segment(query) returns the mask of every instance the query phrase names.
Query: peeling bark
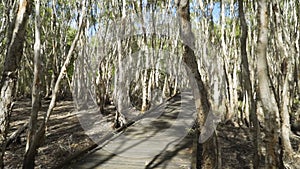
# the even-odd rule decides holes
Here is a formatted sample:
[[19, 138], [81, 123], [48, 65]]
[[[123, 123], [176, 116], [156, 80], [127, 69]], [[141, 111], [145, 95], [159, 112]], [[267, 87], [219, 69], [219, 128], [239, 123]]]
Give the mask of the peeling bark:
[[[189, 0], [181, 0], [178, 4], [178, 11], [180, 18], [180, 31], [181, 37], [183, 44], [184, 49], [183, 54], [183, 60], [189, 68], [190, 70], [189, 74], [192, 76], [190, 78], [197, 80], [195, 86], [192, 86], [193, 92], [194, 97], [197, 110], [197, 119], [199, 130], [206, 132], [208, 132], [200, 129], [205, 125], [205, 120], [206, 120], [211, 109], [211, 104], [209, 101], [208, 92], [205, 86], [198, 68], [196, 57], [193, 49], [195, 41], [194, 36], [191, 29], [190, 17], [189, 4]], [[214, 130], [211, 137], [207, 140], [201, 144], [202, 148], [202, 153], [201, 155], [197, 153], [197, 161], [196, 168], [202, 168], [206, 169], [219, 168], [218, 152], [217, 137]], [[204, 128], [211, 129], [213, 128], [212, 123], [210, 123]], [[201, 147], [198, 144], [197, 149]], [[207, 133], [200, 133], [205, 135]], [[197, 152], [199, 150], [193, 150]], [[199, 90], [199, 94], [197, 93]], [[201, 160], [201, 164], [199, 163]]]
[[4, 167], [3, 160], [4, 153], [6, 148], [8, 127], [9, 128], [10, 115], [13, 103], [14, 95], [18, 76], [17, 72], [19, 67], [23, 52], [23, 46], [25, 39], [26, 28], [28, 17], [30, 13], [31, 9], [31, 0], [19, 0], [19, 8], [17, 13], [13, 21], [12, 25], [9, 29], [8, 38], [8, 46], [1, 79], [0, 84], [1, 91], [0, 108], [0, 141], [2, 150], [0, 157], [0, 167], [2, 168]]
[[40, 20], [40, 0], [35, 0], [35, 34], [34, 55], [34, 76], [32, 90], [32, 104], [31, 115], [29, 125], [29, 129], [27, 135], [27, 141], [24, 160], [23, 163], [23, 169], [33, 169], [35, 165], [35, 157], [37, 153], [38, 144], [40, 140], [34, 140], [40, 138], [36, 138], [37, 125], [38, 113], [40, 111], [41, 107], [41, 94], [40, 96], [42, 74], [41, 67], [41, 49], [40, 28], [41, 27]]
[[260, 136], [260, 129], [256, 112], [256, 104], [254, 100], [253, 92], [252, 87], [252, 83], [250, 77], [250, 73], [248, 60], [247, 53], [247, 40], [248, 30], [246, 21], [244, 13], [244, 2], [243, 0], [239, 0], [238, 2], [239, 6], [240, 28], [241, 26], [242, 33], [240, 39], [241, 47], [240, 45], [241, 55], [241, 61], [242, 81], [242, 87], [249, 99], [248, 104], [249, 102], [250, 122], [250, 127], [254, 126], [253, 139], [254, 145], [255, 147], [253, 163], [254, 168], [258, 168], [259, 166], [259, 162], [260, 156], [259, 158]]
[[274, 93], [272, 93], [270, 78], [268, 70], [267, 54], [268, 36], [268, 25], [269, 21], [268, 6], [268, 0], [262, 0], [259, 2], [258, 25], [259, 23], [258, 31], [257, 54], [257, 66], [258, 84], [259, 94], [263, 109], [265, 117], [266, 127], [265, 138], [266, 144], [265, 167], [268, 168], [280, 168], [279, 142], [279, 116], [278, 118], [279, 113], [275, 98]]

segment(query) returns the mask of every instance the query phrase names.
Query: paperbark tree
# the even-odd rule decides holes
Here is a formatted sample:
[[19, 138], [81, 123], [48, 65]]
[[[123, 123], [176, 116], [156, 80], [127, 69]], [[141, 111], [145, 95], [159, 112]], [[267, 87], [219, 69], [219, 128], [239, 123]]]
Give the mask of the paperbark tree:
[[65, 62], [64, 63], [61, 69], [53, 89], [50, 104], [48, 108], [47, 113], [45, 117], [45, 123], [47, 124], [54, 107], [55, 107], [55, 103], [57, 98], [57, 94], [60, 88], [60, 83], [62, 79], [66, 76], [67, 67], [68, 67], [71, 61], [73, 55], [72, 55], [76, 46], [85, 24], [84, 25], [86, 14], [86, 0], [82, 1], [82, 6], [80, 18], [79, 22], [78, 31], [76, 34], [75, 38], [74, 38], [66, 56]]
[[6, 139], [9, 126], [10, 116], [11, 111], [13, 104], [13, 98], [18, 77], [17, 71], [22, 57], [23, 51], [23, 46], [25, 39], [27, 21], [31, 10], [31, 0], [20, 0], [19, 3], [18, 11], [10, 26], [7, 41], [8, 39], [8, 43], [7, 51], [5, 59], [4, 66], [0, 83], [1, 92], [0, 107], [0, 141], [2, 150], [0, 157], [0, 167], [3, 168], [4, 166], [3, 162], [3, 158], [6, 147]]
[[[84, 26], [84, 21], [86, 14], [86, 1], [82, 1], [82, 12], [80, 18], [79, 29], [73, 41], [66, 57], [66, 59], [55, 84], [54, 91], [53, 89], [51, 100], [47, 112], [44, 116], [44, 119], [38, 128], [37, 124], [37, 114], [40, 107], [40, 98], [39, 93], [40, 87], [39, 85], [41, 78], [39, 77], [41, 72], [40, 69], [40, 48], [39, 25], [39, 21], [38, 12], [36, 15], [36, 31], [35, 54], [35, 67], [34, 71], [35, 75], [33, 86], [34, 85], [33, 89], [32, 98], [32, 109], [30, 122], [29, 129], [30, 130], [27, 137], [28, 141], [26, 147], [26, 151], [24, 160], [23, 164], [23, 168], [34, 168], [34, 161], [36, 152], [39, 147], [43, 142], [45, 136], [46, 128], [48, 123], [56, 101], [57, 95], [58, 90], [59, 92], [59, 85], [61, 81], [66, 75], [67, 68], [70, 63], [72, 56], [72, 54], [75, 48]], [[39, 8], [39, 0], [36, 0], [36, 8]]]
[[[180, 33], [183, 44], [183, 60], [189, 68], [191, 72], [190, 73], [191, 78], [197, 79], [195, 86], [192, 86], [193, 90], [193, 94], [195, 99], [195, 103], [197, 108], [197, 119], [199, 130], [201, 130], [201, 127], [204, 127], [205, 120], [206, 120], [211, 109], [211, 104], [208, 98], [208, 92], [201, 77], [198, 67], [196, 57], [193, 49], [195, 41], [194, 36], [191, 29], [190, 16], [190, 9], [189, 0], [181, 0], [177, 3], [180, 23]], [[202, 155], [201, 160], [199, 159], [200, 154], [197, 153], [197, 165], [195, 166], [199, 169], [200, 165], [198, 162], [201, 161], [201, 168], [208, 169], [218, 168], [218, 157], [217, 136], [214, 130], [212, 136], [206, 141], [202, 145]], [[209, 124], [210, 125], [205, 127], [207, 128], [213, 129], [213, 124]], [[199, 91], [199, 94], [196, 92]]]
[[29, 129], [27, 135], [27, 141], [24, 160], [23, 163], [23, 168], [26, 169], [33, 169], [35, 165], [35, 158], [37, 151], [38, 145], [41, 140], [37, 136], [38, 133], [36, 133], [37, 129], [37, 125], [38, 113], [41, 107], [41, 97], [40, 93], [41, 87], [42, 74], [41, 67], [41, 61], [40, 54], [41, 49], [40, 28], [40, 0], [35, 0], [35, 34], [34, 55], [34, 76], [32, 88], [32, 104], [31, 115], [29, 125]]
[[100, 109], [100, 112], [103, 113], [104, 113], [104, 108], [106, 101], [106, 86], [105, 82], [103, 78], [103, 73], [102, 69], [103, 63], [102, 61], [99, 65], [98, 72], [99, 73], [96, 79], [96, 83], [95, 81], [96, 87], [96, 92], [95, 90], [96, 95], [97, 103]]
[[254, 168], [258, 168], [259, 166], [259, 154], [258, 150], [260, 145], [259, 138], [260, 140], [260, 130], [258, 121], [256, 113], [256, 104], [254, 100], [253, 92], [252, 87], [252, 83], [250, 77], [250, 73], [248, 60], [247, 51], [247, 41], [248, 29], [245, 17], [244, 10], [244, 1], [242, 0], [238, 0], [239, 12], [240, 23], [240, 27], [242, 32], [240, 38], [241, 61], [241, 66], [242, 76], [241, 81], [242, 79], [242, 88], [244, 91], [245, 95], [249, 98], [248, 100], [250, 116], [250, 127], [254, 126], [254, 131], [252, 136], [255, 148], [254, 158], [253, 162], [254, 164]]
[[290, 115], [291, 109], [289, 104], [291, 103], [290, 99], [294, 97], [290, 97], [291, 89], [292, 83], [291, 85], [293, 74], [294, 66], [295, 66], [292, 62], [292, 57], [289, 56], [288, 49], [291, 53], [295, 53], [294, 48], [289, 49], [288, 47], [291, 46], [291, 41], [284, 42], [287, 35], [288, 30], [283, 23], [285, 19], [287, 20], [288, 18], [283, 18], [286, 17], [279, 12], [282, 11], [279, 0], [276, 1], [273, 1], [271, 11], [274, 14], [275, 40], [277, 44], [275, 47], [276, 53], [279, 57], [277, 58], [281, 59], [280, 72], [278, 79], [279, 79], [278, 85], [279, 87], [279, 94], [278, 92], [280, 102], [278, 106], [280, 114], [281, 122], [281, 132], [282, 148], [283, 156], [282, 160], [284, 167], [289, 168], [300, 168], [300, 164], [297, 163], [298, 160], [294, 156], [295, 154], [291, 144], [290, 137], [291, 126], [290, 123]]
[[126, 122], [126, 120], [124, 114], [125, 109], [126, 109], [124, 105], [128, 99], [126, 95], [126, 86], [125, 88], [127, 82], [125, 77], [124, 68], [122, 63], [124, 58], [122, 54], [123, 50], [122, 45], [122, 36], [125, 32], [126, 18], [126, 0], [122, 0], [122, 7], [120, 8], [121, 12], [121, 18], [122, 26], [123, 26], [119, 31], [121, 32], [118, 32], [119, 38], [117, 41], [117, 57], [116, 68], [117, 66], [116, 75], [115, 86], [116, 88], [114, 92], [114, 94], [117, 110], [115, 113], [115, 122], [114, 126], [115, 128], [122, 127]]
[[268, 5], [269, 0], [259, 0], [258, 23], [258, 31], [257, 54], [257, 65], [258, 85], [260, 100], [262, 103], [262, 107], [264, 112], [265, 118], [266, 127], [265, 138], [266, 144], [265, 167], [268, 168], [280, 168], [279, 141], [279, 113], [274, 94], [271, 89], [270, 78], [268, 74], [267, 48], [268, 42], [268, 26], [269, 22]]

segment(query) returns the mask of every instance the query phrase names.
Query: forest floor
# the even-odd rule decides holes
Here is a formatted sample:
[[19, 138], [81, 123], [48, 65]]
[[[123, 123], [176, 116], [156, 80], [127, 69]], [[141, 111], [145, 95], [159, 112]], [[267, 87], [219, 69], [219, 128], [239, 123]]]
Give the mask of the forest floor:
[[[50, 119], [50, 123], [47, 132], [45, 141], [42, 147], [39, 148], [36, 160], [36, 168], [55, 168], [61, 164], [73, 154], [93, 145], [94, 143], [85, 133], [74, 111], [74, 106], [73, 101], [58, 101]], [[251, 160], [253, 159], [254, 146], [251, 140], [251, 133], [249, 129], [245, 127], [237, 127], [230, 124], [222, 124], [220, 123], [217, 128], [218, 132], [218, 139], [221, 151], [222, 164], [222, 168], [226, 169], [237, 168], [252, 168]], [[11, 169], [21, 168], [26, 144], [26, 133], [24, 132], [19, 140], [12, 143], [7, 149], [5, 156], [5, 168], [13, 168]], [[29, 99], [24, 99], [20, 101], [17, 101], [12, 112], [10, 132], [11, 134], [25, 123], [29, 121], [31, 106]], [[113, 114], [111, 113], [103, 117], [107, 119], [104, 121], [106, 126], [113, 126]], [[300, 140], [298, 137], [292, 137], [291, 140], [295, 150], [299, 150]], [[46, 111], [50, 101], [43, 101], [42, 113]], [[114, 111], [109, 109], [106, 111]], [[113, 131], [112, 127], [109, 128]]]

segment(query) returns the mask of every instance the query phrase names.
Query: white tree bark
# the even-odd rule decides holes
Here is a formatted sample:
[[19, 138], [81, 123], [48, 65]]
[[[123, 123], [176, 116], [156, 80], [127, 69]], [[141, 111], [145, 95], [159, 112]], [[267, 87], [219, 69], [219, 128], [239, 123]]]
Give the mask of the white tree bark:
[[257, 66], [258, 84], [259, 94], [263, 109], [265, 117], [266, 127], [266, 147], [265, 164], [266, 168], [280, 168], [279, 149], [279, 119], [278, 114], [279, 114], [277, 105], [275, 99], [274, 93], [272, 93], [269, 75], [268, 74], [267, 49], [268, 41], [268, 25], [269, 23], [268, 4], [269, 1], [265, 0], [261, 0], [259, 3], [259, 12], [258, 16], [259, 24], [259, 30], [257, 46]]
[[9, 126], [10, 114], [13, 104], [12, 102], [18, 77], [17, 71], [22, 57], [23, 51], [23, 46], [25, 39], [26, 28], [28, 17], [31, 11], [31, 0], [19, 0], [19, 8], [17, 13], [14, 17], [14, 23], [11, 23], [11, 26], [8, 31], [8, 46], [5, 59], [4, 66], [0, 83], [1, 95], [0, 100], [0, 142], [2, 150], [0, 156], [0, 167], [3, 168], [3, 158], [6, 147], [6, 139]]
[[37, 150], [38, 144], [40, 140], [36, 137], [38, 113], [41, 107], [41, 97], [40, 93], [41, 87], [42, 74], [41, 67], [41, 50], [40, 29], [41, 25], [40, 20], [40, 0], [35, 0], [35, 34], [34, 55], [34, 76], [32, 90], [32, 105], [31, 114], [27, 136], [27, 141], [24, 160], [23, 163], [23, 168], [26, 169], [33, 169], [35, 165], [35, 156], [37, 152]]

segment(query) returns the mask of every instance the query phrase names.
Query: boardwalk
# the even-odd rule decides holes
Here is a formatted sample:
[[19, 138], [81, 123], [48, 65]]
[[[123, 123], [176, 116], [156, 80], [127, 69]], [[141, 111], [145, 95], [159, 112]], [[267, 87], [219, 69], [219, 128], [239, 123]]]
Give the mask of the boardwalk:
[[79, 169], [83, 168], [87, 169], [91, 168], [108, 169], [147, 169], [154, 168], [177, 169], [188, 169], [191, 165], [192, 154], [191, 148], [193, 144], [192, 136], [188, 135], [189, 130], [192, 125], [195, 118], [195, 107], [190, 93], [187, 92], [173, 98], [158, 108], [150, 111], [143, 117], [138, 120], [132, 125], [127, 128], [124, 132], [116, 133], [104, 144], [100, 145], [97, 150], [71, 166], [69, 168]]

